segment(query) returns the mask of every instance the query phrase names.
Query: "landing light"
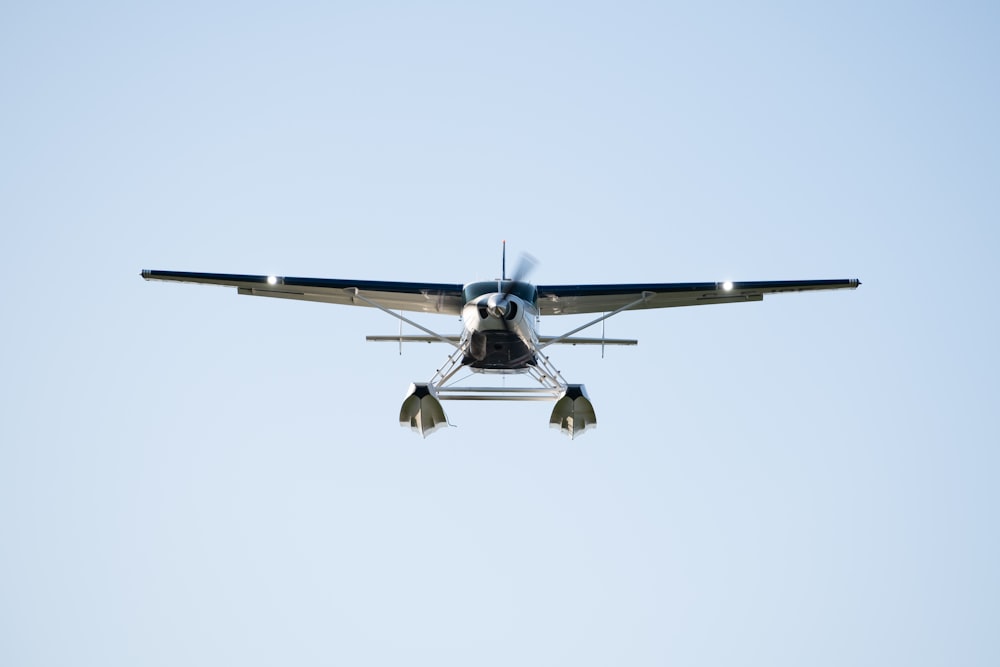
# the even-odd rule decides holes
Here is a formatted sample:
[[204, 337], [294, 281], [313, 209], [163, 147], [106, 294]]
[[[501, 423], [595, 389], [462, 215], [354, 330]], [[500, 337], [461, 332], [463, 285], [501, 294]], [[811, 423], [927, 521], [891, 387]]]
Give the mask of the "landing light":
[[277, 284], [277, 277], [272, 275], [267, 277], [267, 283], [272, 286]]
[[725, 281], [722, 285], [723, 290], [726, 291], [731, 291], [733, 288], [733, 283], [730, 281]]

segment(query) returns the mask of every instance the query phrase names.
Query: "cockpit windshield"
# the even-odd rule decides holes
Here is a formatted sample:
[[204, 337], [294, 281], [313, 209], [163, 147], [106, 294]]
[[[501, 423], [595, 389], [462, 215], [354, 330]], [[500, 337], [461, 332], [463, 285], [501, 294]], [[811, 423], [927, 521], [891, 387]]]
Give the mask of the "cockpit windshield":
[[514, 281], [499, 281], [495, 280], [467, 284], [463, 290], [463, 297], [467, 303], [483, 295], [506, 291], [518, 297], [529, 304], [536, 305], [537, 293], [535, 286], [530, 283]]

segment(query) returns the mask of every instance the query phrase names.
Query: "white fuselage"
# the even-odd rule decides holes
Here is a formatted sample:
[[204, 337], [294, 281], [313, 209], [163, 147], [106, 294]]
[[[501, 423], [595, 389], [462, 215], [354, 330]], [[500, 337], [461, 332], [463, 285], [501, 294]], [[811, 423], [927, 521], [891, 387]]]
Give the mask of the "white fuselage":
[[477, 283], [466, 297], [470, 299], [463, 308], [462, 318], [465, 331], [462, 338], [465, 355], [464, 364], [478, 372], [521, 372], [534, 362], [538, 339], [536, 329], [538, 310], [532, 302], [515, 294], [500, 283]]

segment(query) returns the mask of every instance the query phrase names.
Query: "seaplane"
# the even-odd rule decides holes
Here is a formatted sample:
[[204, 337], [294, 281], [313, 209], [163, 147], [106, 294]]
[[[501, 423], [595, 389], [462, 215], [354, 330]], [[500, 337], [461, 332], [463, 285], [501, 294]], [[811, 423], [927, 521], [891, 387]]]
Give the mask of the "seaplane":
[[[584, 385], [568, 383], [546, 354], [550, 345], [595, 345], [604, 346], [635, 346], [638, 340], [579, 336], [579, 332], [629, 310], [761, 301], [766, 294], [858, 288], [859, 279], [838, 279], [779, 281], [534, 285], [525, 278], [537, 262], [529, 255], [523, 255], [514, 275], [507, 277], [505, 242], [499, 279], [461, 284], [403, 282], [150, 270], [140, 272], [145, 280], [181, 282], [234, 287], [238, 294], [377, 308], [401, 322], [398, 335], [370, 335], [367, 341], [408, 343], [444, 343], [455, 349], [429, 380], [410, 384], [399, 413], [399, 425], [411, 428], [424, 437], [450, 424], [441, 402], [449, 400], [495, 400], [518, 401], [543, 400], [555, 402], [548, 423], [573, 439], [597, 425], [595, 409]], [[457, 335], [440, 334], [403, 315], [402, 311], [460, 316], [463, 330]], [[541, 336], [538, 329], [541, 316], [599, 314], [595, 318], [558, 336]], [[423, 333], [403, 335], [403, 323]], [[485, 380], [490, 376], [500, 376], [503, 382]], [[517, 376], [518, 382], [508, 383], [509, 376]]]

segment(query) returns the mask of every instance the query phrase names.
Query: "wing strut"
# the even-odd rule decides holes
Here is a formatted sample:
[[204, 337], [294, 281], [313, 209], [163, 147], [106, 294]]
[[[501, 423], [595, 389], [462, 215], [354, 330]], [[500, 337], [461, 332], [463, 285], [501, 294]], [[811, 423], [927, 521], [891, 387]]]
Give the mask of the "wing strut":
[[538, 345], [536, 350], [540, 350], [552, 344], [558, 343], [574, 334], [579, 332], [624, 311], [642, 304], [656, 296], [654, 292], [648, 291], [644, 291], [640, 298], [617, 309], [570, 331], [560, 336], [558, 336]]
[[462, 351], [461, 345], [453, 339], [455, 337], [448, 337], [437, 333], [387, 308], [376, 302], [361, 295], [359, 288], [353, 287], [343, 290], [348, 293], [352, 293], [355, 298], [392, 316], [416, 328], [441, 341], [449, 344]]

